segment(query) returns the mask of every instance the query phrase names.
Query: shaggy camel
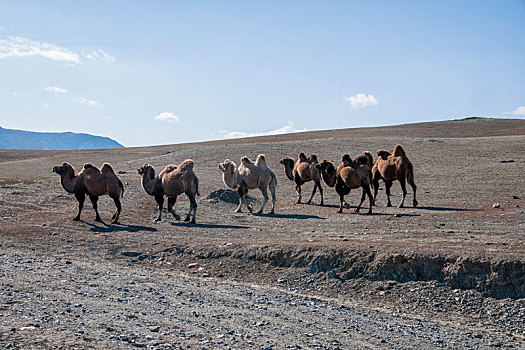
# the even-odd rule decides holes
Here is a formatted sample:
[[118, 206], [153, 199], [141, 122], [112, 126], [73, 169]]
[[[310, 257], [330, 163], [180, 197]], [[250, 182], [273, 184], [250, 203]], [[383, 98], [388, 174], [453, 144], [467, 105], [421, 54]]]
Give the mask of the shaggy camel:
[[312, 155], [307, 159], [304, 153], [301, 153], [298, 157], [297, 164], [292, 157], [287, 157], [281, 160], [280, 164], [284, 165], [285, 174], [290, 180], [294, 181], [296, 185], [295, 187], [298, 197], [297, 204], [301, 203], [301, 186], [305, 183], [312, 180], [314, 181], [314, 187], [310, 198], [306, 204], [310, 204], [312, 199], [316, 192], [317, 188], [319, 188], [321, 199], [320, 206], [324, 205], [323, 190], [321, 186], [321, 178], [320, 173], [316, 166], [318, 162], [316, 155]]
[[162, 212], [164, 200], [164, 196], [168, 196], [168, 211], [174, 216], [176, 220], [180, 220], [180, 216], [176, 214], [174, 207], [178, 195], [185, 193], [190, 201], [190, 209], [184, 221], [190, 221], [191, 216], [191, 223], [195, 223], [195, 219], [197, 207], [197, 203], [195, 199], [196, 194], [200, 196], [198, 189], [199, 181], [193, 170], [194, 163], [191, 159], [187, 159], [177, 166], [173, 165], [168, 165], [160, 172], [158, 176], [155, 176], [155, 169], [150, 165], [146, 164], [138, 170], [138, 174], [142, 175], [141, 182], [143, 188], [147, 194], [154, 196], [159, 208], [159, 212], [158, 216], [155, 220], [155, 222], [161, 221]]
[[116, 211], [112, 217], [112, 223], [117, 224], [121, 210], [120, 198], [123, 196], [124, 190], [123, 184], [115, 174], [111, 165], [107, 163], [103, 164], [100, 170], [92, 164], [87, 163], [83, 165], [83, 170], [76, 175], [73, 166], [67, 163], [63, 163], [62, 165], [53, 167], [52, 171], [60, 175], [60, 181], [63, 188], [69, 193], [73, 193], [78, 201], [78, 215], [72, 220], [79, 221], [86, 194], [89, 196], [96, 214], [96, 221], [102, 222], [98, 210], [98, 197], [104, 195], [109, 195], [114, 201], [116, 207]]
[[245, 197], [249, 189], [259, 188], [264, 198], [263, 203], [257, 214], [261, 214], [268, 200], [267, 188], [269, 187], [272, 197], [272, 206], [270, 214], [274, 214], [275, 202], [276, 198], [275, 193], [277, 182], [276, 176], [270, 168], [266, 165], [265, 156], [261, 154], [257, 156], [255, 163], [247, 157], [242, 157], [240, 166], [237, 169], [235, 163], [227, 159], [217, 167], [224, 173], [222, 175], [223, 181], [227, 186], [233, 189], [237, 189], [240, 198], [238, 207], [234, 212], [241, 212], [242, 204], [245, 204], [250, 213], [254, 210], [245, 202]]
[[369, 207], [368, 214], [372, 214], [372, 205], [373, 201], [370, 186], [372, 178], [370, 168], [367, 164], [369, 160], [367, 156], [360, 156], [355, 159], [358, 161], [354, 161], [346, 153], [342, 158], [341, 164], [336, 169], [333, 163], [326, 161], [326, 160], [316, 166], [321, 171], [321, 176], [327, 185], [331, 187], [335, 187], [336, 191], [339, 195], [340, 199], [340, 205], [338, 213], [342, 213], [345, 205], [344, 196], [350, 193], [351, 189], [362, 187], [362, 193], [361, 202], [355, 210], [355, 212], [359, 212], [366, 195], [368, 195], [370, 204]]
[[417, 187], [414, 182], [414, 177], [413, 166], [407, 157], [401, 145], [397, 144], [394, 148], [393, 154], [392, 154], [386, 150], [378, 150], [377, 152], [378, 158], [372, 169], [373, 178], [372, 182], [374, 190], [374, 204], [379, 187], [379, 180], [384, 179], [387, 197], [387, 207], [391, 207], [390, 195], [390, 191], [393, 181], [399, 180], [402, 190], [402, 199], [397, 208], [402, 208], [404, 203], [407, 192], [406, 189], [406, 180], [410, 184], [413, 190], [413, 205], [415, 208], [418, 204], [416, 197], [416, 191]]

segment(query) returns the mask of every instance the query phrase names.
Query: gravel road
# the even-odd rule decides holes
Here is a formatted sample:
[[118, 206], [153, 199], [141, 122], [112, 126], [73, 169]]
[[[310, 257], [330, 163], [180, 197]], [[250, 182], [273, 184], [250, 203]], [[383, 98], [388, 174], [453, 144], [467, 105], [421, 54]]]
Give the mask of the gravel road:
[[425, 322], [403, 317], [389, 317], [376, 312], [345, 305], [334, 299], [321, 299], [268, 288], [220, 282], [211, 279], [195, 278], [136, 264], [126, 265], [116, 261], [110, 261], [86, 254], [85, 259], [57, 258], [30, 250], [4, 248], [0, 258], [0, 348], [134, 348], [165, 349], [178, 348], [215, 349], [244, 349], [248, 348], [269, 349], [336, 349], [369, 348], [427, 349], [434, 348], [487, 348], [504, 345], [491, 337], [450, 329], [431, 322]]

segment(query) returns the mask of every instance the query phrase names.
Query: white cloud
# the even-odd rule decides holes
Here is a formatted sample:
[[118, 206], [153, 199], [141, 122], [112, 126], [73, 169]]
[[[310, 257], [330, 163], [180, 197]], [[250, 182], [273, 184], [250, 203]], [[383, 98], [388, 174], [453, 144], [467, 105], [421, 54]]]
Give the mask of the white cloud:
[[76, 64], [80, 64], [81, 62], [80, 57], [75, 53], [67, 49], [50, 43], [42, 42], [38, 42], [30, 39], [19, 37], [9, 37], [9, 39], [0, 39], [0, 58], [19, 57], [32, 57], [37, 56], [49, 59], [68, 62]]
[[175, 123], [180, 121], [178, 116], [177, 116], [172, 113], [168, 112], [164, 112], [154, 117], [154, 119], [168, 122], [172, 122]]
[[59, 87], [53, 86], [49, 86], [45, 88], [44, 87], [44, 91], [50, 92], [61, 93], [65, 93], [68, 91]]
[[46, 102], [42, 104], [42, 108], [46, 109], [51, 107], [52, 105], [50, 103]]
[[226, 130], [220, 130], [221, 133], [225, 133], [224, 138], [240, 138], [244, 137], [263, 136], [272, 135], [285, 134], [289, 133], [304, 132], [308, 129], [299, 129], [295, 128], [292, 122], [288, 120], [288, 124], [283, 127], [265, 132], [261, 132], [249, 133], [245, 132], [235, 131], [230, 132]]
[[[0, 59], [12, 57], [42, 57], [48, 59], [67, 62], [72, 65], [82, 64], [82, 60], [80, 55], [66, 48], [53, 44], [45, 42], [40, 42], [26, 38], [20, 37], [10, 37], [7, 39], [0, 39]], [[116, 58], [108, 53], [101, 49], [97, 49], [86, 53], [82, 53], [83, 57], [88, 60], [101, 60], [107, 63], [112, 63], [116, 62]]]
[[350, 102], [351, 108], [359, 109], [371, 106], [376, 106], [380, 102], [376, 99], [374, 95], [370, 94], [359, 93], [353, 96], [347, 97], [346, 96], [345, 100]]
[[94, 61], [95, 60], [101, 59], [105, 61], [107, 63], [112, 63], [116, 62], [116, 58], [113, 56], [100, 49], [97, 50], [92, 50], [91, 52], [83, 53], [83, 55], [86, 59]]
[[525, 106], [519, 106], [512, 112], [507, 112], [503, 114], [507, 114], [516, 115], [525, 116]]
[[90, 100], [85, 98], [86, 97], [78, 97], [74, 99], [76, 100], [75, 101], [80, 103], [91, 107], [95, 107], [100, 105], [100, 103], [94, 100]]

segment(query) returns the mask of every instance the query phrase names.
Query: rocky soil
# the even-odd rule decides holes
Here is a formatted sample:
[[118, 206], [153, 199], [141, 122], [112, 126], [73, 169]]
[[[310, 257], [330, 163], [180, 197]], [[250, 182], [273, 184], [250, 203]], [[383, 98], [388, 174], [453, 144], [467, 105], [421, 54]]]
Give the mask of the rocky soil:
[[[137, 348], [257, 349], [448, 348], [525, 348], [525, 199], [523, 176], [525, 169], [525, 121], [488, 120], [484, 119], [293, 135], [182, 145], [98, 151], [51, 152], [0, 151], [0, 348]], [[286, 178], [279, 160], [286, 155], [295, 157], [299, 152], [316, 153], [320, 159], [338, 160], [342, 153], [358, 154], [363, 150], [389, 149], [401, 142], [414, 165], [420, 208], [384, 208], [385, 194], [381, 191], [373, 215], [356, 214], [350, 209], [336, 215], [338, 201], [333, 189], [325, 187], [325, 205], [295, 205], [294, 184]], [[93, 211], [87, 201], [81, 222], [70, 221], [76, 213], [76, 200], [62, 189], [50, 168], [67, 160], [79, 170], [84, 162], [112, 162], [126, 186], [120, 226], [95, 222]], [[187, 158], [194, 158], [201, 191], [196, 226], [180, 222], [164, 213], [164, 221], [155, 225], [156, 207], [154, 200], [142, 191], [136, 169], [146, 162], [160, 168]], [[216, 164], [227, 158], [253, 157], [264, 152], [278, 179], [276, 215], [233, 214], [237, 203], [233, 194], [224, 189]], [[115, 207], [106, 196], [98, 202], [102, 218], [108, 222]], [[189, 210], [189, 202], [183, 197], [176, 202], [179, 214]], [[361, 194], [354, 190], [346, 199], [353, 207]], [[260, 204], [260, 192], [249, 191], [255, 208]], [[394, 203], [400, 200], [399, 184], [393, 184]], [[307, 194], [313, 186], [306, 183], [302, 193]]]

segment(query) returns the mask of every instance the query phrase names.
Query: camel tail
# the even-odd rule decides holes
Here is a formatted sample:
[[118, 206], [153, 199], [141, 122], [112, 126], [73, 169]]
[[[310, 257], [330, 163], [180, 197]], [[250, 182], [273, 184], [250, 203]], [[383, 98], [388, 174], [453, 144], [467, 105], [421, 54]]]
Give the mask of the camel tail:
[[410, 162], [408, 165], [407, 180], [409, 183], [413, 183], [414, 181], [414, 173], [413, 166]]
[[117, 178], [119, 186], [121, 189], [121, 199], [124, 195], [124, 186], [120, 179]]
[[197, 177], [195, 176], [194, 180], [196, 192], [197, 196], [200, 196], [199, 187], [199, 181]]
[[271, 178], [272, 176], [271, 182], [274, 182], [275, 186], [277, 186], [277, 179], [273, 171], [271, 173]]

